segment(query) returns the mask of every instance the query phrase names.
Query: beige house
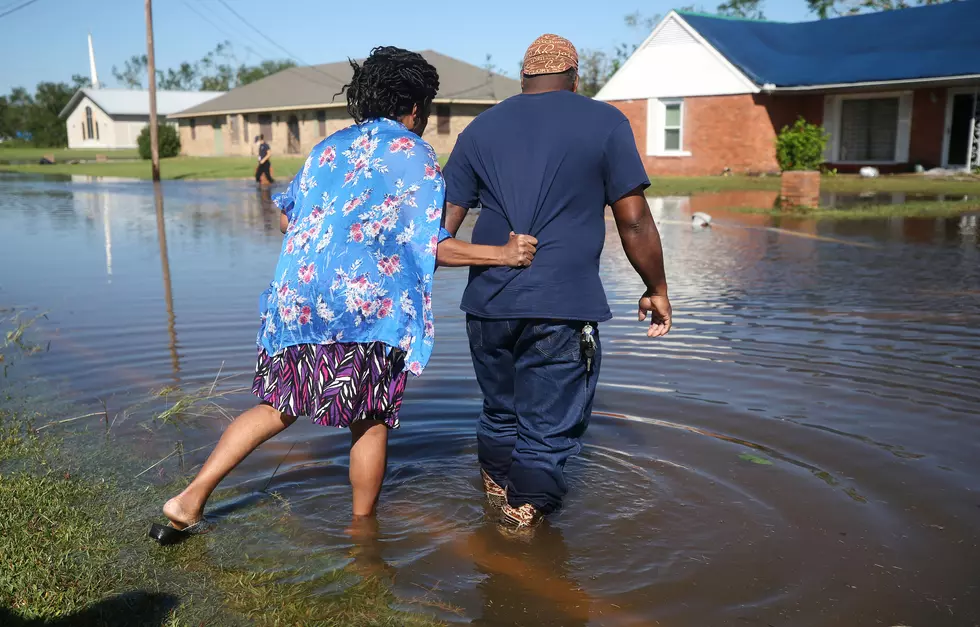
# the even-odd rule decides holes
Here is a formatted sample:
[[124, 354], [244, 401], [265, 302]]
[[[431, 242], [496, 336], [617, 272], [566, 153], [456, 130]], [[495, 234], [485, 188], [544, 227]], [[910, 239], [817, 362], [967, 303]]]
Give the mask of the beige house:
[[[257, 155], [255, 138], [262, 133], [275, 155], [305, 156], [320, 140], [353, 123], [346, 110], [346, 99], [340, 92], [351, 76], [351, 66], [344, 62], [284, 70], [261, 80], [232, 90], [217, 98], [168, 116], [179, 122], [182, 154], [190, 156]], [[441, 88], [434, 101], [433, 113], [424, 137], [439, 154], [449, 154], [458, 135], [474, 117], [500, 101], [520, 92], [520, 82], [432, 51], [422, 51], [422, 55], [438, 70]]]
[[[104, 89], [85, 88], [76, 92], [59, 116], [66, 119], [68, 147], [72, 149], [80, 148], [99, 149], [131, 149], [137, 147], [137, 139], [142, 130], [149, 124], [149, 92], [144, 90]], [[204, 103], [223, 94], [224, 92], [157, 91], [158, 115], [163, 116]]]

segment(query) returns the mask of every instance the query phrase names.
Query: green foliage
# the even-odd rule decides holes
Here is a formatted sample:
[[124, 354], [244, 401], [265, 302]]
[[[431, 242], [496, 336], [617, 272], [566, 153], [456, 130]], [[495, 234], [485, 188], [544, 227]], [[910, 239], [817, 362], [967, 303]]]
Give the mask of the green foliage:
[[806, 0], [810, 10], [822, 19], [838, 16], [877, 11], [903, 9], [918, 6], [940, 4], [955, 0]]
[[[211, 51], [195, 62], [182, 62], [176, 68], [157, 69], [157, 86], [163, 90], [192, 91], [226, 91], [236, 87], [248, 84], [275, 73], [296, 66], [294, 62], [288, 59], [278, 60], [266, 60], [255, 66], [237, 64], [231, 43], [226, 41], [220, 43]], [[112, 71], [117, 81], [127, 88], [134, 89], [145, 89], [147, 69], [148, 64], [146, 55], [134, 55], [120, 68], [113, 66]]]
[[799, 117], [792, 127], [788, 126], [784, 127], [776, 138], [776, 147], [777, 159], [781, 170], [817, 170], [824, 161], [823, 153], [829, 138], [822, 126], [808, 123], [803, 117]]
[[[181, 146], [178, 131], [173, 125], [166, 124], [158, 125], [158, 137], [159, 155], [161, 159], [177, 157], [180, 153]], [[138, 138], [138, 148], [141, 159], [147, 160], [151, 159], [150, 132], [150, 127], [148, 124], [141, 132]]]
[[66, 83], [42, 82], [37, 85], [34, 95], [20, 87], [13, 88], [7, 96], [0, 97], [0, 138], [5, 139], [20, 138], [25, 142], [35, 146], [46, 147], [63, 146], [67, 144], [66, 125], [58, 115], [68, 103], [76, 89]]
[[764, 0], [729, 0], [717, 6], [717, 10], [718, 14], [749, 19], [764, 20], [765, 16], [762, 10], [761, 6]]

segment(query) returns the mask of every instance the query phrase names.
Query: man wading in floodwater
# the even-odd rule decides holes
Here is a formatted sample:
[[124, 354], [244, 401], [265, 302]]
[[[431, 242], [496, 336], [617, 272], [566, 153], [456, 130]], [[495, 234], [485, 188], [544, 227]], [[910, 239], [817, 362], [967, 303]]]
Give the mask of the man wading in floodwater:
[[639, 320], [652, 313], [648, 337], [663, 337], [672, 327], [660, 238], [643, 193], [649, 182], [627, 118], [613, 107], [576, 94], [578, 55], [570, 41], [548, 34], [533, 42], [523, 61], [522, 92], [477, 117], [460, 136], [444, 171], [447, 184], [446, 230], [455, 235], [469, 208], [483, 207], [471, 237], [475, 244], [504, 244], [512, 231], [536, 236], [539, 246], [532, 266], [522, 269], [473, 267], [462, 301], [475, 371], [485, 397], [478, 429], [478, 452], [488, 499], [501, 507], [501, 522], [519, 528], [530, 527], [560, 507], [568, 488], [562, 471], [568, 458], [578, 452], [589, 420], [601, 362], [598, 323], [612, 318], [598, 272], [605, 231], [604, 208], [610, 204], [627, 256], [647, 287], [639, 302]]
[[[271, 184], [275, 183], [272, 177], [271, 164], [271, 147], [266, 143], [264, 135], [259, 135], [257, 140], [260, 144], [258, 148], [258, 163], [255, 173], [255, 179], [257, 183]], [[262, 180], [265, 176], [265, 181]]]

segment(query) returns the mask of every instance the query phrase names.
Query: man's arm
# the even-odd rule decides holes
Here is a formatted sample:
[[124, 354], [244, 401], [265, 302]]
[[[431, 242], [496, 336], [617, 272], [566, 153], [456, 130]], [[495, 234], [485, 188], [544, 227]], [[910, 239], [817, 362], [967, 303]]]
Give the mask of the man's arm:
[[511, 232], [508, 244], [501, 246], [477, 245], [462, 241], [455, 238], [447, 238], [438, 244], [437, 255], [437, 265], [445, 267], [476, 266], [496, 266], [525, 267], [531, 264], [535, 255], [537, 241], [534, 237], [527, 235], [517, 235]]
[[670, 331], [672, 313], [665, 274], [662, 245], [659, 233], [652, 216], [641, 186], [612, 204], [613, 213], [626, 255], [630, 262], [648, 288], [639, 301], [638, 317], [641, 322], [647, 318], [647, 311], [651, 312], [651, 325], [647, 332], [648, 337], [661, 337]]
[[444, 222], [443, 227], [455, 238], [462, 223], [468, 212], [467, 208], [447, 202], [443, 216]]

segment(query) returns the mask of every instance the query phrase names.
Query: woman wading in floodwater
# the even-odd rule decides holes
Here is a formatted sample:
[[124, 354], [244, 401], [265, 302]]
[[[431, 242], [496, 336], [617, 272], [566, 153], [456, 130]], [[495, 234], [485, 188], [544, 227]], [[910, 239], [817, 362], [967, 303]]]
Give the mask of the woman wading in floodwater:
[[253, 393], [262, 401], [231, 423], [195, 479], [162, 508], [170, 526], [152, 525], [150, 536], [166, 544], [206, 530], [202, 510], [218, 483], [254, 449], [304, 415], [320, 424], [351, 429], [350, 471], [354, 517], [373, 516], [385, 473], [388, 430], [398, 428], [398, 415], [408, 374], [421, 375], [435, 342], [430, 290], [437, 261], [446, 266], [475, 265], [527, 266], [534, 257], [536, 239], [513, 235], [506, 246], [477, 246], [458, 241], [439, 229], [446, 190], [434, 151], [422, 138], [439, 84], [437, 72], [421, 55], [392, 47], [376, 48], [361, 66], [351, 61], [354, 76], [345, 88], [349, 112], [356, 124], [332, 135], [316, 146], [286, 192], [276, 197], [284, 240], [273, 282], [263, 296]]

